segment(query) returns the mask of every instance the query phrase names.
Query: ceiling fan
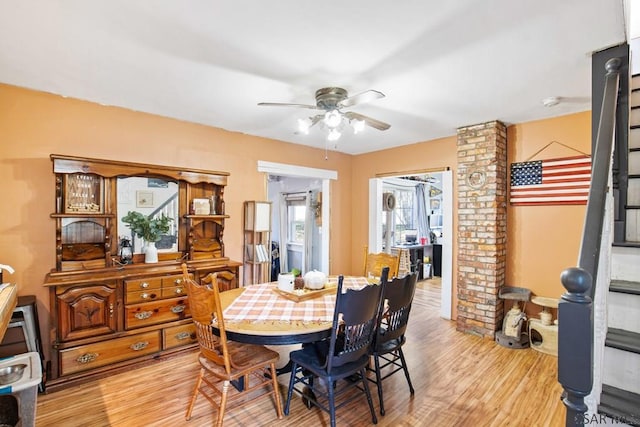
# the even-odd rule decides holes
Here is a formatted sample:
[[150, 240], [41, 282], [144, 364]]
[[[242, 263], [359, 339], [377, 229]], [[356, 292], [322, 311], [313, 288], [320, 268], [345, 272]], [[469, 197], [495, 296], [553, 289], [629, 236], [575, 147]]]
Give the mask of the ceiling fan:
[[353, 126], [355, 133], [361, 131], [366, 125], [382, 131], [389, 129], [390, 125], [379, 120], [351, 111], [342, 112], [343, 109], [385, 97], [384, 93], [374, 90], [369, 90], [349, 97], [347, 90], [337, 87], [325, 87], [317, 90], [315, 94], [316, 105], [289, 103], [284, 103], [262, 102], [257, 104], [260, 106], [270, 106], [304, 108], [317, 110], [321, 110], [321, 113], [311, 117], [307, 120], [299, 119], [299, 128], [301, 132], [308, 133], [308, 129], [322, 120], [323, 122], [330, 130], [328, 140], [337, 140], [340, 136], [340, 129], [347, 122]]

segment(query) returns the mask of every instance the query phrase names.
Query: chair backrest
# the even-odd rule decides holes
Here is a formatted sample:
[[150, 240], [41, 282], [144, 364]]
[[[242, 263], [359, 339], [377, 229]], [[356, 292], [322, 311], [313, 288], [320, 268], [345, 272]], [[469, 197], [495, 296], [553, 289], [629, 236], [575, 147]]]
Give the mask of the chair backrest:
[[366, 277], [372, 276], [377, 278], [381, 277], [382, 269], [385, 267], [389, 267], [388, 277], [397, 277], [400, 264], [400, 256], [387, 253], [368, 253], [368, 246], [364, 246], [364, 262], [363, 275]]
[[375, 344], [376, 348], [379, 348], [385, 343], [402, 337], [405, 333], [415, 292], [417, 280], [417, 272], [406, 274], [403, 278], [395, 278], [383, 284], [381, 303], [379, 310], [376, 338]]
[[359, 290], [351, 289], [342, 292], [343, 276], [339, 276], [338, 285], [328, 357], [326, 362], [328, 371], [335, 367], [357, 360], [363, 356], [369, 354], [374, 339], [376, 323], [382, 292], [382, 284], [386, 282], [389, 268], [383, 268], [380, 284], [369, 285]]
[[[182, 264], [183, 278], [187, 291], [192, 319], [196, 327], [196, 334], [200, 349], [203, 355], [218, 365], [225, 367], [227, 373], [231, 373], [231, 368], [234, 364], [229, 354], [223, 317], [216, 274], [214, 273], [209, 274], [203, 281], [209, 282], [209, 286], [199, 284], [193, 280], [188, 272], [186, 264]], [[213, 331], [212, 322], [215, 320], [219, 335], [216, 335]]]

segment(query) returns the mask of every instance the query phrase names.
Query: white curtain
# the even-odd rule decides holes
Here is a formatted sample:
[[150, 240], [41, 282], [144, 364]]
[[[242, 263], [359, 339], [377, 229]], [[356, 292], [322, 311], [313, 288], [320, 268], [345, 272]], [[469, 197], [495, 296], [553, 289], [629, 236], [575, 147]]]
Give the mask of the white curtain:
[[425, 184], [417, 184], [415, 188], [416, 194], [416, 202], [417, 208], [416, 215], [416, 219], [418, 234], [418, 238], [427, 238], [426, 242], [430, 244], [430, 236], [429, 215], [427, 203], [428, 203], [428, 199], [426, 196], [426, 191], [428, 191]]
[[286, 193], [280, 193], [280, 219], [279, 217], [280, 225], [279, 229], [280, 247], [280, 272], [286, 272], [290, 271], [288, 264], [287, 242], [288, 234], [288, 218], [287, 220], [288, 213], [287, 204]]

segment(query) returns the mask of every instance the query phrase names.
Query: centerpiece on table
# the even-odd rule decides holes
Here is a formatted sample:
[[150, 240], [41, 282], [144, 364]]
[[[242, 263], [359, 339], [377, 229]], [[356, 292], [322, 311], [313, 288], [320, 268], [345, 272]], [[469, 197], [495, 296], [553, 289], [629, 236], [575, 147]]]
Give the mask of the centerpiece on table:
[[158, 263], [158, 254], [155, 242], [161, 240], [162, 236], [170, 230], [170, 224], [173, 219], [164, 215], [155, 218], [151, 218], [136, 211], [130, 211], [121, 219], [128, 227], [145, 241], [145, 263]]

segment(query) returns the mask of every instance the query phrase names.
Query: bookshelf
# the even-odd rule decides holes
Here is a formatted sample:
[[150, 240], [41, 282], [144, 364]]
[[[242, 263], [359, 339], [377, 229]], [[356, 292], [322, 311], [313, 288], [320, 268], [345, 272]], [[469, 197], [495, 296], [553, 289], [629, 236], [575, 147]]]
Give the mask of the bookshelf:
[[243, 284], [246, 285], [258, 283], [265, 283], [270, 281], [271, 271], [271, 202], [259, 201], [244, 201], [244, 253]]

